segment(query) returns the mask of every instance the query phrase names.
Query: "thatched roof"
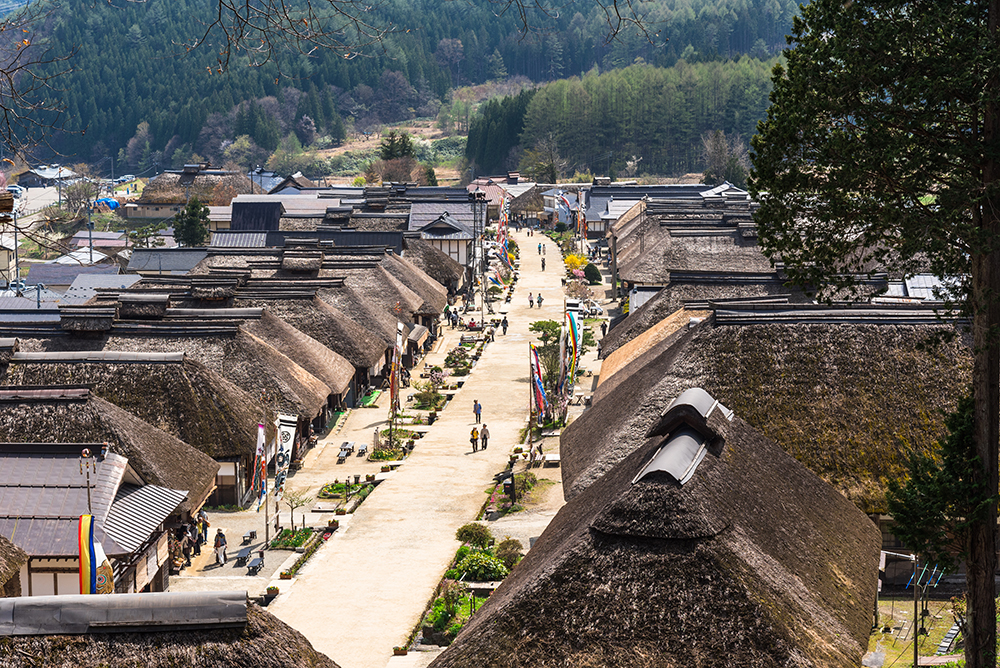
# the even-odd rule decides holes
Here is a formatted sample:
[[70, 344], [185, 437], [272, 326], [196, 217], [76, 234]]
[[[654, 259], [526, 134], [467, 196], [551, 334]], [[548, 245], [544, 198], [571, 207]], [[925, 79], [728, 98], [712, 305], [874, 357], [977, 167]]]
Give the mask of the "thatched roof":
[[633, 243], [629, 250], [635, 252], [620, 252], [618, 269], [621, 280], [650, 284], [666, 284], [672, 270], [694, 270], [768, 272], [772, 270], [771, 264], [754, 240], [746, 240], [737, 232], [723, 235], [717, 234], [701, 236], [674, 236], [665, 230], [642, 243]]
[[22, 386], [0, 387], [0, 442], [23, 443], [110, 443], [112, 451], [127, 457], [130, 464], [148, 483], [188, 492], [188, 498], [177, 508], [185, 513], [201, 506], [213, 489], [219, 465], [207, 455], [128, 412], [84, 390], [74, 390], [62, 393], [55, 390], [40, 391]]
[[317, 297], [340, 310], [362, 327], [374, 332], [385, 342], [391, 345], [395, 342], [397, 321], [410, 322], [423, 303], [423, 299], [397, 279], [380, 264], [373, 266], [339, 269], [335, 273], [345, 276], [344, 286], [340, 288], [322, 288], [317, 291]]
[[197, 198], [200, 202], [207, 205], [214, 201], [216, 188], [221, 184], [224, 188], [231, 188], [237, 194], [247, 194], [260, 191], [259, 187], [252, 183], [245, 175], [237, 173], [200, 173], [192, 179], [189, 175], [166, 172], [151, 179], [145, 187], [137, 203], [183, 204], [187, 202], [189, 193], [191, 199]]
[[339, 310], [315, 296], [307, 299], [239, 299], [238, 306], [262, 307], [299, 331], [311, 337], [344, 358], [357, 369], [369, 369], [382, 361], [388, 346], [379, 336], [365, 329], [349, 318]]
[[441, 314], [447, 302], [447, 288], [408, 260], [391, 253], [387, 253], [382, 265], [387, 271], [422, 298], [423, 302], [416, 312], [420, 315], [432, 316]]
[[[829, 668], [858, 665], [867, 646], [881, 537], [875, 525], [838, 493], [737, 416], [727, 425], [720, 451], [712, 445], [685, 485], [663, 470], [641, 475], [663, 443], [663, 436], [633, 439], [631, 453], [563, 507], [519, 565], [462, 630], [455, 642], [430, 665], [436, 668], [464, 667], [689, 666], [809, 666]], [[593, 434], [592, 446], [599, 449], [601, 434]]]
[[327, 385], [329, 393], [342, 394], [347, 391], [355, 372], [353, 365], [346, 359], [321, 343], [265, 310], [262, 319], [249, 322], [243, 326], [243, 330], [276, 347], [318, 379]]
[[663, 318], [646, 329], [619, 348], [614, 348], [612, 354], [605, 354], [604, 349], [605, 342], [623, 325], [627, 323], [622, 323], [612, 329], [602, 341], [602, 357], [604, 357], [600, 371], [598, 386], [618, 371], [662, 342], [679, 330], [692, 325], [693, 322], [711, 315], [711, 310], [692, 310], [680, 309], [675, 312]]
[[0, 593], [4, 590], [5, 585], [13, 578], [18, 578], [20, 569], [28, 560], [28, 555], [20, 548], [4, 536], [0, 535]]
[[901, 475], [911, 447], [927, 451], [943, 433], [943, 411], [952, 410], [971, 379], [971, 351], [960, 339], [922, 351], [930, 336], [955, 331], [947, 325], [837, 324], [771, 324], [716, 326], [709, 320], [691, 329], [682, 329], [604, 379], [594, 395], [593, 405], [562, 433], [561, 450], [563, 479], [566, 498], [573, 497], [634, 450], [635, 439], [647, 430], [656, 406], [686, 388], [700, 385], [869, 513], [884, 511], [884, 481]]
[[0, 645], [0, 662], [12, 661], [14, 665], [41, 665], [64, 668], [132, 668], [139, 665], [151, 668], [178, 666], [213, 668], [338, 668], [336, 663], [314, 649], [304, 636], [256, 605], [250, 604], [247, 609], [247, 626], [235, 629], [174, 630], [139, 633], [112, 632], [81, 635], [7, 636]]
[[461, 282], [465, 274], [465, 267], [428, 242], [420, 239], [405, 238], [406, 247], [402, 256], [439, 283], [446, 286]]
[[615, 325], [602, 340], [601, 357], [605, 358], [624, 344], [656, 324], [669, 315], [684, 307], [685, 303], [764, 297], [786, 296], [789, 302], [803, 302], [807, 299], [802, 291], [788, 287], [775, 274], [761, 275], [756, 279], [747, 275], [736, 276], [730, 273], [721, 273], [707, 280], [689, 280], [695, 278], [690, 274], [679, 277], [672, 273], [668, 284], [623, 320]]
[[[6, 368], [1, 381], [5, 385], [38, 385], [89, 384], [95, 394], [174, 436], [215, 459], [254, 455], [257, 425], [265, 410], [255, 398], [193, 358], [186, 358], [180, 363], [39, 361], [30, 359], [13, 360]], [[53, 347], [48, 341], [33, 340], [25, 342], [25, 347], [34, 350]], [[60, 338], [52, 342], [66, 341]]]

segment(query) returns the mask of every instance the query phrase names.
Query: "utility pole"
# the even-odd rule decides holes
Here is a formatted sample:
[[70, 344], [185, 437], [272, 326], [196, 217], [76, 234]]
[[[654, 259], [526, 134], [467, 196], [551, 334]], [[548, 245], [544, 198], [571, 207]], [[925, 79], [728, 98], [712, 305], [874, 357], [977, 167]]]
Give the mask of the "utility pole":
[[92, 202], [88, 202], [88, 215], [87, 224], [89, 243], [89, 261], [90, 265], [93, 265], [93, 236], [92, 238], [93, 225], [91, 217], [93, 207]]

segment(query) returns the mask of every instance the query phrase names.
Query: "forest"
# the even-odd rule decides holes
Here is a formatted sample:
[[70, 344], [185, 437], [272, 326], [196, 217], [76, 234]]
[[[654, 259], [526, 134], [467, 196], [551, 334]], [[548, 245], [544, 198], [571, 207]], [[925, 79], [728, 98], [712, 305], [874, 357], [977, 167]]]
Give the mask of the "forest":
[[[126, 162], [120, 169], [157, 169], [198, 157], [221, 163], [224, 149], [244, 134], [265, 157], [292, 133], [304, 144], [337, 145], [349, 131], [359, 132], [416, 117], [434, 117], [451, 102], [450, 90], [518, 76], [536, 84], [576, 76], [540, 92], [526, 118], [526, 140], [553, 132], [568, 158], [586, 164], [616, 163], [621, 156], [598, 156], [584, 146], [570, 148], [574, 127], [547, 127], [541, 114], [581, 95], [588, 97], [587, 118], [598, 120], [602, 109], [628, 110], [629, 117], [604, 130], [603, 141], [621, 141], [636, 151], [657, 103], [697, 105], [687, 116], [734, 120], [732, 127], [750, 128], [737, 117], [748, 109], [756, 115], [756, 89], [745, 102], [723, 102], [694, 80], [710, 74], [701, 68], [714, 64], [728, 74], [728, 63], [746, 54], [765, 59], [780, 51], [798, 5], [793, 0], [658, 0], [641, 4], [653, 39], [626, 32], [607, 45], [607, 28], [598, 4], [584, 0], [563, 7], [543, 30], [523, 32], [513, 12], [496, 17], [488, 0], [460, 3], [388, 0], [375, 8], [399, 30], [357, 57], [347, 59], [335, 52], [318, 50], [307, 56], [289, 49], [262, 67], [253, 67], [239, 53], [226, 71], [218, 72], [211, 44], [187, 52], [182, 45], [198, 33], [214, 4], [209, 0], [149, 0], [145, 2], [62, 0], [35, 42], [72, 56], [72, 71], [53, 82], [53, 93], [65, 104], [61, 132], [50, 138], [50, 145], [69, 160], [96, 161], [122, 157]], [[674, 91], [605, 100], [606, 91], [621, 85], [651, 86], [660, 76]], [[697, 137], [699, 124], [671, 118], [655, 124], [657, 132], [678, 147], [675, 137]], [[671, 147], [670, 158], [646, 158], [667, 170], [689, 162], [690, 146], [680, 155]], [[757, 69], [748, 64], [735, 68], [753, 78]], [[625, 66], [631, 74], [608, 80], [614, 71]]]
[[641, 159], [641, 172], [676, 175], [696, 170], [701, 162], [702, 135], [718, 130], [747, 139], [754, 133], [757, 121], [765, 117], [771, 85], [770, 76], [775, 60], [762, 61], [746, 56], [735, 61], [715, 61], [689, 64], [682, 60], [669, 69], [640, 64], [600, 73], [594, 70], [584, 76], [551, 82], [536, 90], [484, 104], [470, 126], [466, 156], [481, 174], [519, 168], [525, 150], [545, 146], [556, 153], [565, 173], [586, 172], [617, 175], [628, 169], [628, 163]]

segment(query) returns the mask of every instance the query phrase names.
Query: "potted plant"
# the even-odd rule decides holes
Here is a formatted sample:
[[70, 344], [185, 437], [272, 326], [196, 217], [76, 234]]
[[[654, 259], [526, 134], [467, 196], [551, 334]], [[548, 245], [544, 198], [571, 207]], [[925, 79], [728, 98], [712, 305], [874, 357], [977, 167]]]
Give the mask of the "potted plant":
[[381, 468], [381, 472], [389, 472], [391, 469], [392, 468], [388, 465], [383, 465]]
[[335, 519], [329, 519], [328, 522], [328, 528], [333, 529], [335, 530], [339, 528], [339, 520]]
[[403, 656], [407, 655], [407, 647], [394, 646], [393, 649], [393, 656]]
[[337, 508], [335, 511], [335, 515], [339, 516], [343, 516], [346, 515], [346, 509], [342, 508]]
[[292, 579], [292, 574], [289, 570], [287, 570], [281, 571], [279, 578], [283, 580], [288, 580]]
[[272, 596], [276, 596], [279, 592], [279, 588], [276, 586], [271, 585], [273, 586], [268, 586], [266, 590], [267, 595]]
[[375, 474], [366, 474], [365, 478], [367, 483], [368, 482], [374, 482], [375, 478]]

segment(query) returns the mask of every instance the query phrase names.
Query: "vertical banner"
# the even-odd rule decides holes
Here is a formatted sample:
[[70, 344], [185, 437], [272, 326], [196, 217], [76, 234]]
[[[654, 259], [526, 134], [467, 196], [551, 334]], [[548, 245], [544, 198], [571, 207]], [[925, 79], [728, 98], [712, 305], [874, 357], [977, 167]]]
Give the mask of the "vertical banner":
[[259, 424], [254, 476], [254, 492], [258, 499], [257, 512], [259, 513], [262, 507], [266, 502], [267, 498], [267, 463], [268, 459], [265, 447], [265, 425]]
[[574, 312], [568, 312], [569, 328], [569, 341], [570, 347], [569, 351], [570, 363], [569, 373], [571, 385], [575, 379], [575, 375], [579, 358], [580, 344], [580, 331]]
[[82, 594], [113, 594], [114, 588], [113, 571], [100, 543], [96, 541], [94, 533], [95, 523], [93, 515], [80, 515], [78, 535], [80, 563], [80, 590]]
[[532, 381], [533, 395], [536, 407], [539, 412], [547, 412], [547, 401], [542, 380], [542, 371], [536, 348], [533, 344], [529, 344], [530, 348], [530, 359], [532, 375]]
[[390, 395], [391, 405], [390, 410], [394, 415], [399, 409], [399, 397], [401, 366], [401, 360], [403, 352], [404, 339], [403, 341], [404, 324], [398, 320], [395, 346], [393, 350], [392, 361], [390, 373]]
[[275, 503], [283, 499], [284, 489], [294, 445], [297, 425], [297, 415], [287, 415], [279, 413], [276, 420], [277, 432], [277, 453], [275, 457], [275, 466], [276, 472], [273, 490]]

